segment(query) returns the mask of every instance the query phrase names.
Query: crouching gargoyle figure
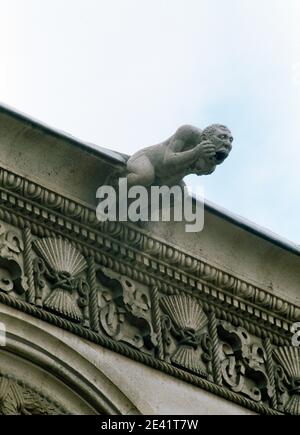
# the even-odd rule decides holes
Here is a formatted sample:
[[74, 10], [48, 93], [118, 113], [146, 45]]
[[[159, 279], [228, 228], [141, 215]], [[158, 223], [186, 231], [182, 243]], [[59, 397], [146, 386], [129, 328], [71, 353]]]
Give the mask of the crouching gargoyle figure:
[[228, 128], [222, 125], [215, 124], [202, 131], [195, 127], [187, 125], [179, 128], [173, 136], [162, 143], [140, 150], [129, 159], [127, 163], [127, 175], [128, 187], [137, 185], [146, 186], [156, 185], [159, 186], [164, 185], [169, 186], [180, 185], [184, 185], [183, 180], [184, 177], [191, 174], [202, 175], [208, 175], [214, 172], [217, 166], [223, 163], [231, 151], [233, 139], [232, 135]]

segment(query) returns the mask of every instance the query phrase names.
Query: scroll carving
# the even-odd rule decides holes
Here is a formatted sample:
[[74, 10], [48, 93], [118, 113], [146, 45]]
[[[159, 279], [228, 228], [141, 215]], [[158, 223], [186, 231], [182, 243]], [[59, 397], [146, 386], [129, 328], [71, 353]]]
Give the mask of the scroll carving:
[[221, 348], [222, 358], [221, 369], [223, 378], [225, 385], [229, 387], [234, 391], [242, 394], [257, 402], [264, 401], [268, 401], [275, 393], [272, 389], [267, 374], [266, 367], [267, 355], [262, 345], [257, 343], [253, 343], [251, 337], [245, 329], [240, 327], [234, 328], [229, 324], [221, 323], [218, 328], [221, 339], [223, 340]]
[[151, 300], [149, 292], [139, 287], [131, 280], [123, 276], [113, 274], [106, 270], [105, 271], [99, 270], [97, 276], [102, 286], [100, 294], [100, 322], [105, 332], [111, 337], [118, 341], [123, 341], [138, 349], [142, 349], [147, 352], [157, 346], [157, 336], [153, 328], [151, 320]]
[[14, 290], [19, 294], [24, 294], [28, 289], [27, 279], [24, 274], [23, 258], [22, 254], [24, 250], [24, 245], [21, 237], [15, 232], [8, 229], [2, 224], [0, 224], [0, 291], [8, 293]]

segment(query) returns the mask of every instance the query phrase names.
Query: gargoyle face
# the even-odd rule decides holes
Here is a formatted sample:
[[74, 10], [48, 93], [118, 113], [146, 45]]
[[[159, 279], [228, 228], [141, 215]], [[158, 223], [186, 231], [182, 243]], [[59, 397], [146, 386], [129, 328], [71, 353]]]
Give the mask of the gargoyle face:
[[205, 157], [200, 157], [194, 164], [191, 168], [191, 172], [197, 175], [208, 175], [213, 173], [218, 165], [222, 164], [226, 160], [230, 153], [232, 149], [233, 137], [230, 131], [227, 127], [220, 125], [215, 125], [210, 127], [203, 132], [203, 136], [202, 138], [203, 142], [210, 142], [215, 148], [215, 153], [213, 156]]
[[232, 149], [233, 137], [230, 131], [227, 129], [221, 127], [217, 127], [219, 128], [216, 128], [214, 133], [210, 138], [211, 142], [215, 145], [216, 149], [215, 160], [215, 164], [218, 165], [222, 164], [229, 155]]

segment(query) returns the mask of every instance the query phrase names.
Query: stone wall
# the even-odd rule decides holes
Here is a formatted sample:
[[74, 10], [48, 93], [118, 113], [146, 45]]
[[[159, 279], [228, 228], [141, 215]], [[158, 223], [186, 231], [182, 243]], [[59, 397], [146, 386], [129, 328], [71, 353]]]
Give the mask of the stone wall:
[[126, 160], [123, 156], [101, 150], [97, 152], [71, 138], [3, 108], [0, 112], [0, 277], [0, 321], [7, 327], [7, 344], [1, 348], [0, 365], [1, 380], [0, 391], [13, 391], [13, 397], [23, 397], [2, 406], [0, 413], [104, 413], [108, 414], [149, 413], [239, 414], [254, 413], [274, 415], [284, 413], [299, 415], [299, 347], [292, 345], [293, 325], [300, 320], [299, 279], [299, 251], [297, 247], [289, 247], [207, 209], [205, 230], [196, 236], [185, 234], [181, 224], [158, 225], [145, 228], [123, 223], [98, 223], [95, 213], [95, 192], [113, 171], [118, 172]]

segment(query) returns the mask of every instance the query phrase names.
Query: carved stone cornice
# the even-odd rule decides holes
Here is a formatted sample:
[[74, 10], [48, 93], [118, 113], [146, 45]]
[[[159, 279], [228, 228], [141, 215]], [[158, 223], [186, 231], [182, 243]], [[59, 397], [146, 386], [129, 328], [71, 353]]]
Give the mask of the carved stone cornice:
[[55, 231], [62, 231], [70, 237], [74, 237], [91, 246], [106, 250], [145, 267], [148, 271], [163, 277], [170, 281], [194, 290], [206, 293], [210, 296], [242, 310], [259, 319], [281, 329], [290, 332], [290, 323], [300, 321], [300, 307], [272, 294], [268, 291], [212, 265], [207, 262], [156, 237], [151, 236], [145, 231], [127, 223], [98, 222], [93, 208], [65, 197], [38, 184], [30, 181], [7, 170], [0, 168], [0, 200], [2, 204], [16, 212], [21, 216], [31, 221], [45, 225]]
[[0, 219], [2, 223], [0, 235], [0, 258], [4, 276], [0, 284], [0, 302], [69, 331], [81, 337], [205, 389], [260, 413], [273, 415], [298, 410], [294, 403], [298, 396], [280, 377], [274, 357], [280, 348], [288, 348], [291, 342], [292, 323], [300, 320], [300, 307], [221, 269], [130, 224], [116, 223], [98, 223], [94, 208], [68, 198], [0, 167]]

